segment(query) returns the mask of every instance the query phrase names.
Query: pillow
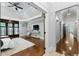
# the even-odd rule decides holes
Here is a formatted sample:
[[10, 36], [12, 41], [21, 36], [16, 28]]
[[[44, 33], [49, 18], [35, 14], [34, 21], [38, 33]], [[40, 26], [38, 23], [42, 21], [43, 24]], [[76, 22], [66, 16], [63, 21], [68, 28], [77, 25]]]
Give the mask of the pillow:
[[9, 38], [5, 38], [0, 40], [4, 43], [3, 44], [1, 48], [2, 49], [14, 48], [14, 44], [12, 40]]

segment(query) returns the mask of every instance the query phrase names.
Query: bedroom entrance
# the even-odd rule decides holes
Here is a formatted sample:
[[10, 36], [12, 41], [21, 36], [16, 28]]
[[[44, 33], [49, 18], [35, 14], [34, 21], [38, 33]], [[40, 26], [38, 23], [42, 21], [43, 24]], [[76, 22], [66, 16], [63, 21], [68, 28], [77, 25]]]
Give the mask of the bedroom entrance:
[[2, 45], [1, 48], [1, 55], [4, 56], [42, 56], [45, 52], [45, 14], [46, 12], [41, 8], [34, 3], [32, 2], [1, 2], [1, 12], [0, 27], [0, 33], [1, 31], [0, 35], [0, 39], [2, 43], [0, 44]]

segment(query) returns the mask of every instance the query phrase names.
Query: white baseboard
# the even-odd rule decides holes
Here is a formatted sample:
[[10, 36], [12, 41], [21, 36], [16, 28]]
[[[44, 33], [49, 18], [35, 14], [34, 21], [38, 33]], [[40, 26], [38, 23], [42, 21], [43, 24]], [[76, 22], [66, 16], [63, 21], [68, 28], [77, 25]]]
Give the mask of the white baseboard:
[[56, 47], [48, 47], [50, 48], [46, 48], [45, 53], [53, 51], [56, 51]]

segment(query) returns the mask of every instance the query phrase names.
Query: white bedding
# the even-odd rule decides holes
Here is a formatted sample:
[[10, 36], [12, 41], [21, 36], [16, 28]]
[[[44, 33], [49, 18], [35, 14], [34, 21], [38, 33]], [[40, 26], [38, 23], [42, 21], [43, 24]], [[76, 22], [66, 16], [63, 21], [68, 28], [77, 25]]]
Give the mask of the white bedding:
[[4, 43], [3, 44], [1, 48], [2, 49], [14, 48], [14, 41], [9, 38], [4, 38], [0, 40]]
[[15, 38], [11, 40], [14, 42], [14, 48], [10, 49], [11, 50], [4, 51], [2, 52], [2, 56], [9, 56], [21, 51], [35, 45], [34, 43], [28, 41], [23, 39], [24, 38]]

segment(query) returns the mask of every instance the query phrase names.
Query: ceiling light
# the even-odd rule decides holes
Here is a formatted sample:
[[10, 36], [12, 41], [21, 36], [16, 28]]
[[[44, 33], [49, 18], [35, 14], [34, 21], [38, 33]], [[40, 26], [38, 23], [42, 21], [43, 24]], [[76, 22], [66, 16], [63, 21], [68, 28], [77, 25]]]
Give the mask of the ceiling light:
[[56, 15], [56, 20], [60, 20], [59, 19]]
[[22, 9], [18, 9], [19, 12], [23, 10]]

